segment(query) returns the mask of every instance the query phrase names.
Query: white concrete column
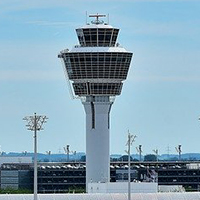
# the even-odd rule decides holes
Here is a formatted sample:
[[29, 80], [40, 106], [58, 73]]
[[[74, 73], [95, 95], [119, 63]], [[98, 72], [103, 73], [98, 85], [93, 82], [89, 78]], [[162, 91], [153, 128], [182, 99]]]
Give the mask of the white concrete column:
[[88, 102], [83, 102], [86, 114], [86, 191], [87, 189], [88, 182], [109, 182], [110, 180], [110, 145], [109, 122], [109, 116], [112, 103], [108, 101], [104, 102], [99, 102], [92, 101]]

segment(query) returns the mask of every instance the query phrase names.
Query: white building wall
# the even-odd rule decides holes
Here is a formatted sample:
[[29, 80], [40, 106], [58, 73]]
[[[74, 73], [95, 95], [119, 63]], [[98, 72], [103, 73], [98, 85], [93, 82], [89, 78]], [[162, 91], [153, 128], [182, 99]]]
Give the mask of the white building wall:
[[[125, 194], [38, 194], [38, 199], [41, 200], [127, 200], [128, 198], [127, 193], [123, 193]], [[133, 193], [131, 196], [131, 200], [200, 200], [200, 193], [198, 192], [186, 192], [184, 193], [154, 193], [156, 194], [149, 193], [151, 194], [146, 193], [142, 194], [140, 192], [139, 194]], [[0, 194], [0, 200], [33, 200], [33, 194]]]
[[[88, 193], [127, 193], [128, 191], [128, 182], [111, 182], [107, 183], [88, 183]], [[131, 182], [131, 193], [157, 193], [158, 191], [158, 184], [154, 182], [150, 182], [146, 183], [142, 182], [141, 183], [137, 182]]]
[[158, 191], [161, 192], [185, 192], [185, 188], [181, 185], [159, 185], [158, 187]]
[[[94, 106], [94, 109], [92, 112], [92, 109], [91, 102], [83, 102], [86, 114], [86, 189], [89, 182], [105, 182], [110, 181], [110, 153], [109, 148], [110, 144], [109, 125], [109, 116], [110, 108], [112, 103], [110, 102], [93, 102]], [[92, 123], [93, 120], [95, 120], [94, 124], [96, 125], [93, 128]], [[91, 114], [94, 110], [94, 118]]]

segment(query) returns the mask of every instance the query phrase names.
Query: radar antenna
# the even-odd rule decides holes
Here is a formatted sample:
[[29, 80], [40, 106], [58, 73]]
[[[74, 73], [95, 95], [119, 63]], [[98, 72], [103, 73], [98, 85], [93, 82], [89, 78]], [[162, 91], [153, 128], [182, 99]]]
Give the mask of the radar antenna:
[[100, 17], [106, 17], [106, 15], [102, 14], [97, 14], [99, 13], [95, 14], [89, 15], [89, 17], [93, 17], [97, 18], [93, 21], [90, 22], [93, 24], [98, 24], [96, 25], [101, 24], [105, 23], [104, 22], [103, 20], [99, 20]]

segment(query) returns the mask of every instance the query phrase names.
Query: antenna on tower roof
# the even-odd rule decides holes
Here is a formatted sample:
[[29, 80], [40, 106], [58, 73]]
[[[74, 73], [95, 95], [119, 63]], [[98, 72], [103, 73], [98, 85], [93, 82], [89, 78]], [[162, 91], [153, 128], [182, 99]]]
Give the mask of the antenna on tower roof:
[[95, 14], [89, 15], [89, 17], [93, 17], [97, 18], [93, 21], [90, 22], [93, 24], [98, 24], [96, 25], [101, 24], [105, 23], [104, 22], [103, 20], [99, 20], [99, 17], [106, 17], [106, 15], [102, 14], [97, 14], [99, 13]]

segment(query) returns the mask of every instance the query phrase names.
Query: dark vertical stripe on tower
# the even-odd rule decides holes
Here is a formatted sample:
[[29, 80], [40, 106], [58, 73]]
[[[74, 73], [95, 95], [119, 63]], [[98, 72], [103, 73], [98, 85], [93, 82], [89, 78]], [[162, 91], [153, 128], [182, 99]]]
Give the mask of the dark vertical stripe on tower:
[[94, 103], [92, 101], [91, 103], [92, 117], [92, 129], [95, 129], [95, 112]]
[[91, 91], [90, 93], [90, 84], [91, 83], [87, 82], [87, 95], [90, 95]]
[[95, 129], [95, 109], [94, 104], [95, 98], [93, 95], [91, 103], [92, 119], [92, 129]]

